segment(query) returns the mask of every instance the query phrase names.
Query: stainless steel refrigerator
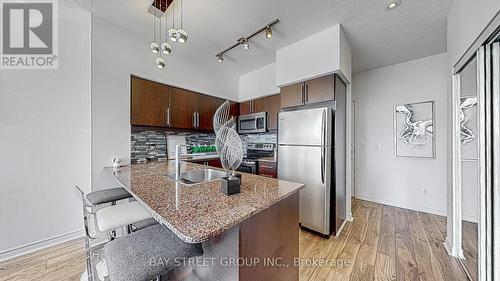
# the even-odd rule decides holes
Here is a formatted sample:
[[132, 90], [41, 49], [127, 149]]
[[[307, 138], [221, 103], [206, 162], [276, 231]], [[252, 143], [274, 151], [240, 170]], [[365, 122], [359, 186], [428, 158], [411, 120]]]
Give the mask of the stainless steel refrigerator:
[[[324, 235], [337, 234], [345, 218], [345, 147], [335, 147], [336, 138], [340, 140], [346, 136], [339, 136], [346, 130], [336, 130], [335, 111], [332, 107], [323, 107], [291, 111], [279, 112], [278, 139], [278, 178], [305, 184], [305, 188], [300, 191], [300, 220], [301, 226], [307, 228]], [[344, 164], [339, 157], [337, 162], [335, 149], [344, 151]], [[341, 174], [336, 178], [336, 169]], [[343, 170], [340, 166], [344, 165]]]

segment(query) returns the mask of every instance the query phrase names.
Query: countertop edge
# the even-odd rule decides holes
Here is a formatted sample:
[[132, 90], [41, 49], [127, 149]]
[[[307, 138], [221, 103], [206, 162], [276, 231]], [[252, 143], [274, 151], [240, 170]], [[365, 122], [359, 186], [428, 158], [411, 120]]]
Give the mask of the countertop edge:
[[251, 212], [246, 216], [239, 220], [222, 228], [215, 232], [211, 233], [205, 237], [194, 238], [186, 235], [180, 232], [177, 228], [167, 221], [160, 215], [155, 211], [138, 196], [132, 191], [122, 182], [115, 175], [113, 170], [113, 178], [124, 188], [133, 196], [133, 198], [152, 214], [152, 216], [156, 221], [165, 226], [174, 233], [178, 237], [183, 241], [190, 244], [195, 244], [204, 242], [223, 233], [224, 232], [240, 224], [244, 221], [253, 216], [265, 210], [286, 199], [300, 190], [306, 186], [303, 184], [295, 190], [285, 195], [281, 198], [265, 208], [257, 209], [253, 212]]

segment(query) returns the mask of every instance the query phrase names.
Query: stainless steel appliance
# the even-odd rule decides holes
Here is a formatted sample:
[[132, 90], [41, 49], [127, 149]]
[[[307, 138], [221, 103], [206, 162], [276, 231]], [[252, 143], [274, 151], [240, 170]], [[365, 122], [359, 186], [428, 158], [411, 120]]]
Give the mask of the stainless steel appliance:
[[[278, 122], [278, 178], [305, 184], [305, 188], [300, 191], [300, 220], [301, 226], [325, 235], [337, 234], [345, 218], [345, 163], [335, 163], [335, 148], [341, 150], [346, 148], [334, 147], [335, 139], [345, 138], [345, 133], [342, 137], [339, 129], [338, 135], [335, 131], [335, 111], [333, 107], [316, 108], [293, 111], [287, 111], [279, 113]], [[336, 182], [335, 171], [340, 165], [344, 165], [344, 176], [339, 176]]]
[[258, 158], [270, 157], [274, 156], [275, 150], [276, 145], [272, 143], [248, 143], [246, 147], [247, 149], [246, 155], [243, 160], [240, 166], [237, 170], [243, 172], [255, 174], [258, 174]]
[[259, 112], [251, 114], [243, 115], [238, 116], [238, 133], [242, 134], [253, 133], [262, 133], [267, 131], [267, 112]]

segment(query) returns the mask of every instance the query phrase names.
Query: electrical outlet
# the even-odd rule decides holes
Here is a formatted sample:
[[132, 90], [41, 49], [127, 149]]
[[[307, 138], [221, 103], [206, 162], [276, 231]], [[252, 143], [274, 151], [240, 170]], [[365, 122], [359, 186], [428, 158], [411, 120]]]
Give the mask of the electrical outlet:
[[429, 192], [428, 188], [423, 188], [422, 190], [424, 194], [424, 196], [427, 196], [428, 194], [428, 190]]

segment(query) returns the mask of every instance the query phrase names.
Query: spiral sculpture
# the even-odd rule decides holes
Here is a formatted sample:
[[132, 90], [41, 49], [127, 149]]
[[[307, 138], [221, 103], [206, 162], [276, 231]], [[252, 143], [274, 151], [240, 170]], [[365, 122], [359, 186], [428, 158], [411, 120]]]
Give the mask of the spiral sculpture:
[[241, 139], [236, 130], [236, 125], [234, 117], [230, 116], [230, 101], [225, 101], [215, 112], [213, 121], [214, 129], [216, 137], [215, 144], [217, 152], [221, 160], [221, 163], [225, 171], [229, 174], [234, 174], [234, 172], [241, 164], [243, 157], [243, 151]]

